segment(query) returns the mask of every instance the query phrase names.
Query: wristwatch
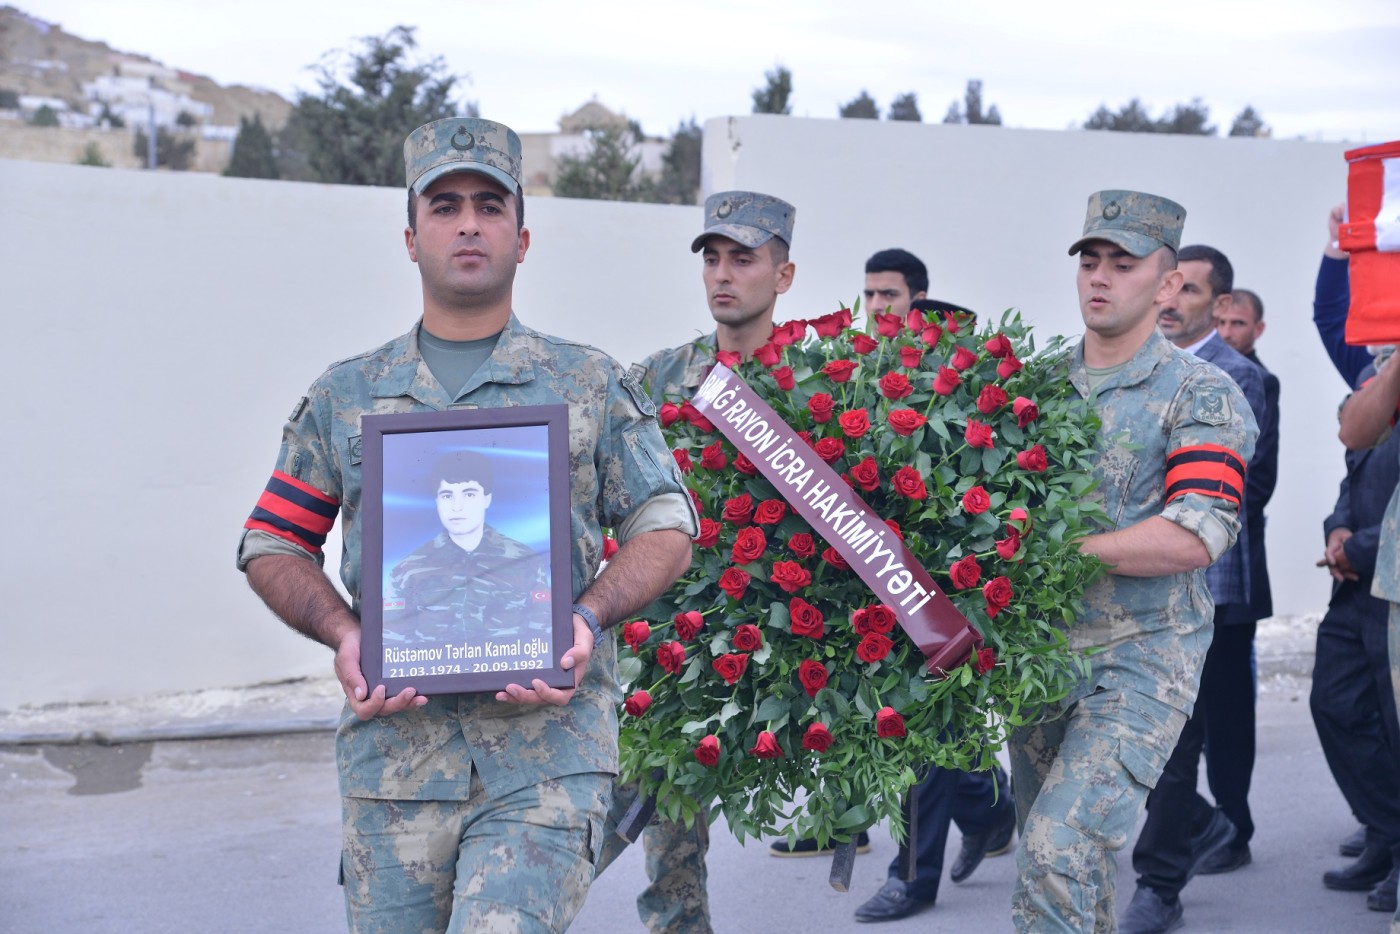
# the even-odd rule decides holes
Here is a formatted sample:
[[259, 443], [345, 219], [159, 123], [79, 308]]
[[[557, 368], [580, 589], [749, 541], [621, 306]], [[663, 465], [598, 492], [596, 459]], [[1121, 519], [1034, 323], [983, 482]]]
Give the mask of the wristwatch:
[[587, 624], [593, 635], [595, 642], [601, 638], [603, 634], [603, 629], [593, 611], [581, 604], [575, 603], [572, 608], [573, 613], [581, 617]]

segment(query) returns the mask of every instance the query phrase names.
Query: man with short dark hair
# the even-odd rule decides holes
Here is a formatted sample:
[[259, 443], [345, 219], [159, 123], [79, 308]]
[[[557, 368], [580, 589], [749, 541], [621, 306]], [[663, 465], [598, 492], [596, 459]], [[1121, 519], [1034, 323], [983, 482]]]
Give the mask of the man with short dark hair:
[[[533, 332], [512, 313], [513, 280], [530, 244], [530, 232], [520, 224], [520, 139], [510, 128], [487, 120], [462, 118], [436, 121], [414, 130], [403, 147], [412, 214], [403, 239], [422, 283], [422, 317], [405, 336], [329, 367], [289, 416], [274, 473], [240, 540], [238, 563], [255, 592], [293, 629], [334, 649], [334, 668], [348, 702], [336, 735], [344, 829], [341, 868], [349, 924], [353, 931], [562, 931], [573, 921], [592, 880], [617, 759], [616, 641], [603, 631], [658, 596], [688, 565], [697, 518], [661, 436], [650, 400], [609, 357], [594, 348]], [[361, 568], [361, 416], [560, 403], [569, 405], [570, 590], [574, 598], [573, 645], [558, 658], [559, 667], [574, 672], [574, 688], [557, 689], [538, 679], [490, 694], [420, 695], [412, 686], [389, 698], [383, 685], [368, 685], [362, 673], [359, 603]], [[344, 602], [320, 568], [323, 542], [339, 513], [345, 553], [340, 575], [353, 603]], [[621, 547], [600, 575], [604, 526], [617, 528]]]
[[891, 248], [876, 252], [866, 262], [863, 294], [866, 314], [889, 313], [903, 317], [909, 312], [912, 302], [925, 298], [930, 284], [926, 266], [918, 257], [904, 249]]

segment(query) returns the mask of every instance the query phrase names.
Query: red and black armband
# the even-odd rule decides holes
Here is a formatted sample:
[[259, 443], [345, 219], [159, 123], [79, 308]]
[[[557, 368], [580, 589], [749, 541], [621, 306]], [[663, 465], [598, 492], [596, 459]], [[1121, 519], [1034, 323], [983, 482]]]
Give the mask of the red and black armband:
[[1170, 454], [1166, 462], [1166, 502], [1169, 503], [1182, 496], [1193, 493], [1224, 499], [1238, 506], [1241, 502], [1246, 468], [1238, 454], [1227, 448], [1215, 445], [1195, 445], [1180, 448]]
[[251, 515], [244, 525], [246, 529], [263, 531], [283, 539], [314, 554], [319, 554], [339, 510], [338, 501], [303, 482], [281, 471], [275, 470]]

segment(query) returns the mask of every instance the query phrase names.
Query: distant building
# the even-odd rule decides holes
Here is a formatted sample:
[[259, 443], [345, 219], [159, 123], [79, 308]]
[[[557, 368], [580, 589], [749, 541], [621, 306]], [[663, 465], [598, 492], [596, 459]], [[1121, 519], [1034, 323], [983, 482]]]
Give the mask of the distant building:
[[213, 106], [193, 99], [188, 92], [189, 81], [182, 74], [153, 62], [124, 59], [118, 61], [112, 75], [103, 75], [82, 84], [83, 97], [89, 102], [89, 111], [95, 119], [109, 113], [121, 119], [129, 126], [146, 126], [152, 119], [152, 109], [157, 128], [176, 129], [181, 112], [186, 113], [198, 123], [204, 123], [213, 116]]
[[[522, 133], [523, 189], [528, 196], [552, 195], [560, 158], [567, 156], [586, 156], [591, 145], [587, 130], [611, 127], [624, 128], [632, 124], [625, 114], [612, 111], [594, 98], [560, 119], [558, 133]], [[662, 158], [669, 144], [665, 138], [642, 136], [633, 154], [640, 156], [639, 172], [659, 179], [663, 166]]]

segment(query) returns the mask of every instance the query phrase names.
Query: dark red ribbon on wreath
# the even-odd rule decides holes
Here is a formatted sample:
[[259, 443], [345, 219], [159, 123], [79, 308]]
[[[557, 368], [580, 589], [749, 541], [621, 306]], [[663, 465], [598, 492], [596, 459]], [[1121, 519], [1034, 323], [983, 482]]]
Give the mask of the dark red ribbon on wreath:
[[691, 401], [760, 472], [796, 512], [812, 526], [886, 605], [894, 611], [903, 630], [927, 657], [926, 670], [940, 677], [965, 662], [982, 643], [982, 635], [943, 592], [896, 533], [852, 490], [835, 470], [825, 463], [769, 405], [729, 368], [717, 363]]

